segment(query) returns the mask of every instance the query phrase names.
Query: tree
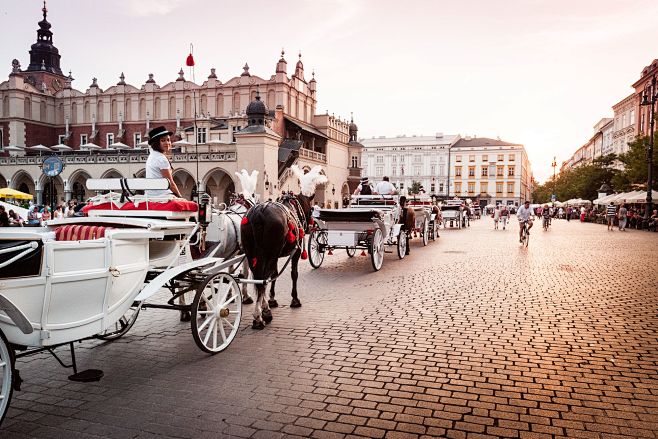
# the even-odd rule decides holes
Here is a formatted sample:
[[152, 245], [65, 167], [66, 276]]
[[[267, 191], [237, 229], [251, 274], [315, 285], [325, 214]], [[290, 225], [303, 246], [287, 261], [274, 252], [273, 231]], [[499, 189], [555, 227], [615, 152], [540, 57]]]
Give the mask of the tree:
[[409, 189], [409, 193], [412, 195], [416, 195], [419, 194], [422, 187], [421, 183], [418, 181], [412, 181], [412, 183]]
[[[623, 165], [623, 170], [616, 175], [612, 182], [613, 186], [616, 191], [628, 191], [642, 187], [646, 189], [646, 185], [648, 173], [647, 156], [646, 144], [648, 143], [648, 136], [642, 136], [629, 143], [629, 150], [625, 153], [620, 155], [618, 159]], [[658, 189], [658, 178], [656, 178], [658, 169], [658, 148], [655, 147], [658, 145], [658, 135], [655, 135], [654, 140], [653, 163], [653, 172], [654, 178], [653, 185], [653, 189]]]

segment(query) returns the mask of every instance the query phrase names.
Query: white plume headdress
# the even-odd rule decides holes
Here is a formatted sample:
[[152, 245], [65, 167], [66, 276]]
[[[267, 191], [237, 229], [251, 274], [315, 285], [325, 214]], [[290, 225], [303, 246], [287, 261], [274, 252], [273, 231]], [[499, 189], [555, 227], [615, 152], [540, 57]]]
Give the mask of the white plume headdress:
[[305, 174], [297, 165], [292, 165], [291, 170], [295, 176], [299, 179], [300, 185], [300, 190], [301, 194], [311, 198], [315, 193], [316, 186], [327, 182], [329, 180], [326, 176], [321, 174], [322, 167], [319, 165], [314, 166], [310, 171]]
[[241, 194], [243, 195], [245, 199], [254, 199], [254, 195], [256, 191], [257, 182], [257, 178], [259, 173], [257, 170], [252, 171], [250, 175], [244, 168], [239, 172], [234, 172], [240, 181], [242, 188]]

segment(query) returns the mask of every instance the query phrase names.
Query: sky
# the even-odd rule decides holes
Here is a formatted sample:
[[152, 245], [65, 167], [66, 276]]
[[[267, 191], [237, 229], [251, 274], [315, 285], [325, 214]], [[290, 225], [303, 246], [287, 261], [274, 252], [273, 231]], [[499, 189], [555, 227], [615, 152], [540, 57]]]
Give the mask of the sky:
[[[47, 5], [55, 46], [60, 50], [62, 71], [73, 71], [74, 87], [85, 92], [95, 76], [102, 89], [115, 84], [123, 71], [129, 84], [141, 86], [152, 72], [161, 86], [175, 79], [193, 43], [197, 83], [202, 83], [213, 66], [222, 82], [240, 74], [246, 61], [252, 74], [268, 79], [274, 72], [282, 47], [285, 51], [291, 76], [300, 50], [308, 80], [313, 69], [318, 83], [318, 113], [329, 112], [348, 120], [352, 111], [361, 137], [410, 135], [455, 134], [496, 138], [525, 145], [536, 180], [543, 181], [553, 174], [551, 163], [555, 155], [559, 165], [594, 134], [593, 126], [603, 117], [613, 117], [612, 106], [630, 94], [642, 69], [658, 56], [658, 1], [652, 0], [269, 0], [234, 1], [212, 0], [48, 0]], [[29, 47], [35, 42], [42, 3], [36, 0], [2, 1], [0, 5], [0, 28], [3, 32], [0, 61], [8, 75], [15, 57], [25, 69], [29, 63]]]

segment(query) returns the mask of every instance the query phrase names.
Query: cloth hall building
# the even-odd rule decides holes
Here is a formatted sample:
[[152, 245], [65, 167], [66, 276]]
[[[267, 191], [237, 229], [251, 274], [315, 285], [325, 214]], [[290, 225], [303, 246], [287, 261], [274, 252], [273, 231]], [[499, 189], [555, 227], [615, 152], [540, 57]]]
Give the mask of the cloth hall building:
[[[44, 5], [36, 42], [31, 46], [29, 66], [23, 70], [18, 60], [13, 61], [11, 74], [0, 86], [0, 187], [8, 186], [35, 195], [39, 204], [52, 198], [60, 202], [73, 198], [83, 200], [92, 195], [84, 188], [87, 178], [143, 176], [149, 150], [144, 141], [150, 128], [161, 125], [174, 132], [177, 148], [172, 156], [173, 176], [183, 194], [189, 197], [198, 177], [202, 191], [206, 190], [218, 202], [226, 201], [236, 189], [234, 172], [243, 169], [260, 171], [258, 191], [262, 199], [275, 198], [282, 190], [297, 190], [297, 183], [288, 169], [295, 163], [304, 169], [321, 164], [329, 182], [316, 190], [316, 202], [336, 206], [359, 184], [362, 145], [357, 142], [357, 128], [355, 124], [328, 114], [317, 115], [317, 83], [314, 73], [307, 79], [300, 53], [290, 76], [283, 50], [272, 75], [263, 77], [252, 74], [246, 63], [239, 75], [224, 81], [220, 80], [212, 69], [206, 80], [199, 84], [186, 80], [182, 68], [172, 80], [161, 84], [151, 73], [142, 85], [131, 85], [121, 73], [117, 84], [102, 90], [95, 77], [85, 91], [74, 88], [71, 74], [65, 76], [60, 66], [61, 55], [53, 42], [53, 35]], [[45, 156], [55, 154], [43, 149], [57, 144], [64, 171], [52, 180], [43, 175], [40, 166]]]

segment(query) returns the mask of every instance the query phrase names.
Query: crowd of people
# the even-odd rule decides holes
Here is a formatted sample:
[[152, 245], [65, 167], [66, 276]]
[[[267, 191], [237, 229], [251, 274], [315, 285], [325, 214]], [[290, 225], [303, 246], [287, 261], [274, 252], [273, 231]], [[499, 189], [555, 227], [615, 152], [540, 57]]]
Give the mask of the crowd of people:
[[68, 203], [57, 205], [54, 209], [48, 204], [41, 206], [31, 203], [29, 204], [26, 218], [23, 218], [18, 212], [18, 210], [11, 209], [7, 209], [4, 205], [0, 205], [0, 227], [4, 227], [41, 226], [46, 221], [53, 219], [60, 219], [79, 215], [79, 210], [84, 206], [76, 200], [70, 200]]

